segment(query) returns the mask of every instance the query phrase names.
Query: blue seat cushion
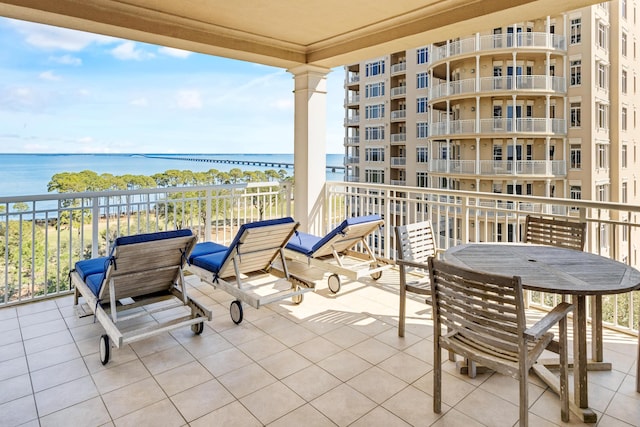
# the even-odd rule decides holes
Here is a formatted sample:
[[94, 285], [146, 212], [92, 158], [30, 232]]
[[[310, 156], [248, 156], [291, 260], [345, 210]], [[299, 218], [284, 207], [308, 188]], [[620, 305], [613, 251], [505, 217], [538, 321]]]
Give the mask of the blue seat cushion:
[[322, 238], [317, 236], [301, 232], [297, 232], [291, 238], [287, 244], [285, 248], [310, 256], [313, 252], [313, 248]]
[[109, 257], [103, 256], [105, 257], [100, 257], [76, 262], [75, 269], [79, 275], [84, 282], [88, 276], [98, 273], [104, 273], [108, 267], [109, 261]]
[[115, 240], [113, 246], [118, 246], [131, 244], [148, 242], [153, 241], [171, 238], [180, 237], [186, 237], [194, 235], [190, 229], [181, 229], [179, 230], [175, 230], [158, 232], [141, 234], [120, 237]]
[[226, 260], [228, 251], [222, 251], [218, 252], [202, 255], [192, 259], [191, 263], [194, 265], [214, 273], [218, 273], [224, 262]]
[[[218, 273], [234, 249], [238, 244], [245, 231], [254, 228], [283, 224], [294, 223], [295, 221], [290, 217], [286, 217], [282, 218], [259, 221], [243, 224], [239, 229], [235, 237], [230, 246], [226, 248], [222, 245], [212, 243], [210, 244], [227, 249], [224, 251], [219, 251], [197, 256], [191, 255], [190, 260], [191, 264], [205, 269], [214, 273]], [[216, 248], [213, 246], [209, 246], [211, 249]]]
[[195, 246], [189, 258], [189, 262], [192, 263], [194, 259], [201, 256], [215, 253], [220, 252], [226, 252], [228, 249], [228, 247], [221, 244], [216, 243], [212, 242], [203, 242], [195, 245]]
[[104, 272], [102, 273], [98, 273], [92, 274], [86, 277], [85, 282], [95, 296], [98, 296], [101, 288], [101, 286], [104, 280]]
[[287, 245], [287, 248], [298, 251], [310, 256], [322, 247], [337, 235], [343, 232], [348, 226], [377, 221], [381, 220], [380, 215], [368, 215], [366, 216], [352, 217], [344, 220], [344, 221], [323, 237], [318, 237], [300, 232], [292, 237]]

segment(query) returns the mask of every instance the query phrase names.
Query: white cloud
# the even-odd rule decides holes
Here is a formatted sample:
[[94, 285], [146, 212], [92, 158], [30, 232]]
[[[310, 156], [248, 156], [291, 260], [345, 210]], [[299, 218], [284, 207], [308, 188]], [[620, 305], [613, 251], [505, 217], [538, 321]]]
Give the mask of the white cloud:
[[151, 53], [145, 51], [141, 49], [136, 49], [136, 43], [131, 41], [125, 41], [115, 48], [109, 52], [117, 59], [122, 60], [135, 60], [139, 61], [149, 59], [154, 57], [155, 55]]
[[95, 140], [91, 137], [84, 137], [80, 138], [76, 141], [82, 144], [89, 144], [93, 142]]
[[68, 54], [56, 57], [51, 57], [50, 60], [57, 63], [64, 65], [67, 65], [78, 66], [82, 65], [82, 59], [73, 56]]
[[99, 44], [107, 44], [114, 43], [117, 39], [111, 37], [88, 33], [40, 24], [23, 21], [14, 20], [10, 20], [10, 24], [21, 34], [25, 37], [26, 42], [38, 48], [56, 50], [79, 51], [94, 43]]
[[137, 98], [130, 101], [130, 105], [140, 107], [147, 107], [149, 104], [147, 99], [145, 98]]
[[274, 108], [280, 110], [293, 110], [294, 108], [294, 103], [293, 96], [289, 97], [291, 98], [281, 98], [276, 100], [270, 105]]
[[177, 93], [177, 105], [180, 109], [189, 110], [198, 109], [202, 109], [203, 103], [200, 92], [193, 90], [182, 90]]
[[174, 48], [166, 47], [159, 47], [158, 50], [159, 53], [165, 55], [180, 58], [186, 58], [193, 54], [193, 52], [188, 51]]
[[40, 72], [39, 78], [43, 80], [52, 81], [60, 81], [61, 77], [55, 74], [52, 70], [48, 70], [41, 73]]

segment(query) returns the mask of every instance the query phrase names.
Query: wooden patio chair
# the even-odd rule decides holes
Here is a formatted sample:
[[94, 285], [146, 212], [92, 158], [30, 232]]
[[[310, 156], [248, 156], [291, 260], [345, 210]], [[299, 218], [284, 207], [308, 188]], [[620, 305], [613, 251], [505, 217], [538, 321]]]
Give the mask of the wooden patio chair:
[[[425, 295], [425, 299], [428, 304], [427, 298], [430, 294], [429, 277], [425, 268], [428, 258], [436, 255], [436, 249], [431, 222], [424, 221], [408, 225], [395, 227], [397, 255], [396, 262], [399, 266], [400, 278], [400, 293], [399, 315], [398, 336], [403, 337], [405, 332], [406, 304], [407, 292], [421, 295]], [[407, 274], [413, 275], [408, 279]]]
[[586, 239], [586, 223], [582, 222], [553, 218], [547, 218], [528, 215], [525, 221], [524, 243], [541, 244], [573, 249], [583, 251]]
[[[435, 258], [429, 258], [428, 267], [430, 276], [434, 324], [434, 354], [433, 411], [441, 413], [442, 385], [442, 350], [446, 349], [496, 372], [513, 377], [519, 381], [519, 426], [528, 426], [528, 373], [543, 351], [548, 347], [558, 351], [560, 358], [560, 383], [561, 417], [566, 423], [569, 419], [569, 406], [567, 360], [567, 333], [561, 333], [557, 343], [553, 341], [553, 334], [548, 330], [559, 322], [560, 330], [566, 332], [566, 316], [574, 308], [570, 303], [562, 302], [529, 329], [526, 324], [521, 281], [517, 275], [512, 277], [480, 273], [458, 267]], [[470, 369], [468, 374], [472, 377], [476, 373]]]

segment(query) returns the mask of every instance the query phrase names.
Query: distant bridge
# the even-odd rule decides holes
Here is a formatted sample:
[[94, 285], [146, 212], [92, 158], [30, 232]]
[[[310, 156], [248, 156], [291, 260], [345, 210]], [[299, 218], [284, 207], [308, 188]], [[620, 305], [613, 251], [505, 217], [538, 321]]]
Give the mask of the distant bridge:
[[[287, 169], [294, 168], [294, 164], [290, 163], [275, 161], [238, 160], [222, 159], [215, 159], [200, 157], [184, 157], [170, 156], [146, 155], [145, 157], [153, 158], [178, 160], [189, 161], [203, 162], [223, 164], [227, 164], [246, 165], [264, 167], [283, 168]], [[346, 170], [344, 166], [335, 166], [327, 165], [326, 169], [332, 172], [342, 171]]]

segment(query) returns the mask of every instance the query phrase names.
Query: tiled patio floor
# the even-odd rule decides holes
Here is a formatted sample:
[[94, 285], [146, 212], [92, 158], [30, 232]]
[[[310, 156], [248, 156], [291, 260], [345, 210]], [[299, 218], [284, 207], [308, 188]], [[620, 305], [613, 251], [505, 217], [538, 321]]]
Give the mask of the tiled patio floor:
[[[112, 358], [105, 368], [98, 359], [98, 337], [104, 332], [90, 317], [76, 318], [72, 296], [0, 310], [0, 426], [55, 426], [186, 426], [433, 426], [517, 426], [517, 381], [497, 374], [483, 374], [472, 380], [456, 373], [452, 362], [445, 361], [442, 415], [432, 413], [432, 325], [429, 319], [430, 308], [418, 300], [410, 300], [408, 331], [405, 338], [397, 338], [397, 272], [387, 270], [380, 281], [346, 282], [335, 296], [320, 282], [315, 293], [306, 293], [303, 303], [297, 306], [288, 301], [255, 310], [245, 305], [244, 321], [237, 326], [229, 319], [230, 296], [190, 277], [194, 295], [214, 311], [214, 320], [206, 323], [203, 335], [195, 336], [186, 328], [112, 350]], [[613, 363], [614, 371], [589, 373], [589, 401], [599, 416], [599, 426], [640, 426], [640, 393], [635, 392], [636, 339], [606, 331], [605, 358]], [[530, 380], [530, 426], [583, 425], [572, 413], [570, 424], [561, 424], [558, 398], [533, 374]], [[531, 310], [530, 317], [540, 314]]]

